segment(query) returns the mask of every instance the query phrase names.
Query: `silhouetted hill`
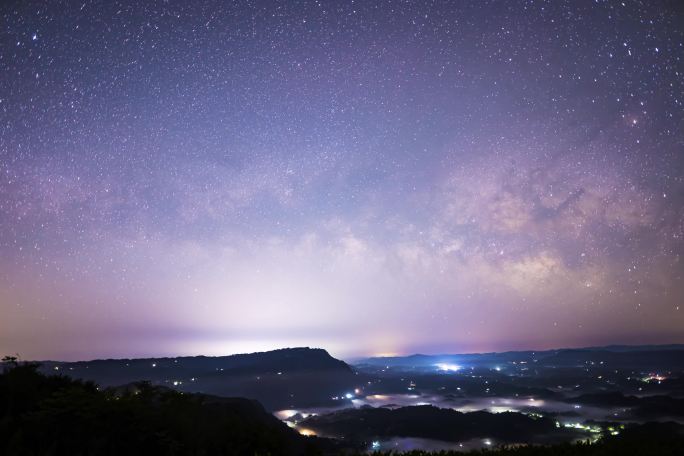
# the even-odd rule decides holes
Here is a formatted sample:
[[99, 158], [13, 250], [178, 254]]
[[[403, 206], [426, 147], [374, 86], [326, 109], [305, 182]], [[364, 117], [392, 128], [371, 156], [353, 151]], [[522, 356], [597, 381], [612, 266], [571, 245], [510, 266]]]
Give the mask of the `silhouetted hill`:
[[[228, 371], [241, 374], [254, 373], [275, 373], [283, 371], [292, 372], [318, 370], [345, 370], [351, 372], [350, 367], [344, 362], [331, 357], [326, 350], [317, 348], [300, 347], [280, 349], [271, 351], [213, 357], [203, 356], [148, 358], [122, 359], [101, 359], [75, 362], [41, 361], [42, 370], [54, 369], [55, 366], [66, 369], [88, 369], [90, 375], [102, 375], [110, 377], [135, 375], [137, 373], [159, 372], [168, 369], [199, 370], [205, 371], [212, 370]], [[122, 366], [127, 368], [125, 372], [120, 371]]]
[[70, 363], [47, 361], [42, 363], [42, 372], [61, 372], [74, 378], [94, 381], [103, 386], [114, 386], [145, 380], [181, 391], [226, 396], [239, 396], [257, 399], [269, 410], [331, 404], [332, 396], [343, 396], [345, 392], [353, 390], [358, 378], [347, 364], [330, 356], [325, 350], [312, 348], [290, 348], [273, 351], [217, 357], [196, 356], [192, 357], [96, 360]]

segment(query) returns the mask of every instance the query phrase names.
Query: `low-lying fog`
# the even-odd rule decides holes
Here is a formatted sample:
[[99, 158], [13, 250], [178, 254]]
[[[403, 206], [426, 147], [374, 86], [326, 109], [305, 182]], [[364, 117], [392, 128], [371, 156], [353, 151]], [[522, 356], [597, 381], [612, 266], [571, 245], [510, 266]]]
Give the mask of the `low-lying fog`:
[[[313, 431], [301, 427], [295, 423], [312, 415], [326, 414], [349, 407], [361, 408], [365, 406], [395, 408], [422, 405], [430, 405], [442, 408], [448, 408], [465, 413], [479, 411], [485, 411], [493, 413], [516, 412], [527, 414], [547, 414], [555, 416], [559, 426], [576, 427], [588, 421], [620, 421], [628, 409], [612, 407], [600, 407], [574, 404], [560, 401], [527, 397], [477, 397], [459, 398], [447, 397], [436, 394], [422, 394], [377, 394], [355, 397], [349, 401], [343, 401], [343, 405], [336, 407], [321, 407], [281, 410], [274, 413], [277, 417], [306, 435], [314, 435]], [[410, 451], [415, 449], [426, 450], [460, 450], [465, 451], [495, 446], [500, 443], [491, 438], [473, 439], [461, 442], [453, 442], [411, 437], [395, 437], [388, 439], [382, 439], [370, 443], [368, 451], [381, 450]], [[597, 436], [586, 426], [586, 440], [594, 440]], [[323, 435], [327, 437], [337, 437], [333, 435]]]
[[[357, 408], [365, 406], [395, 408], [420, 405], [431, 405], [442, 408], [448, 408], [464, 413], [478, 411], [486, 411], [494, 413], [509, 412], [558, 414], [568, 418], [564, 421], [573, 422], [588, 420], [609, 420], [616, 421], [628, 409], [622, 408], [589, 406], [536, 398], [486, 397], [451, 398], [438, 395], [422, 394], [375, 394], [363, 397], [357, 397], [351, 400], [351, 404]], [[322, 407], [282, 410], [275, 412], [276, 417], [284, 420], [298, 413], [305, 417], [314, 414], [323, 414], [349, 407], [348, 402], [338, 407]]]

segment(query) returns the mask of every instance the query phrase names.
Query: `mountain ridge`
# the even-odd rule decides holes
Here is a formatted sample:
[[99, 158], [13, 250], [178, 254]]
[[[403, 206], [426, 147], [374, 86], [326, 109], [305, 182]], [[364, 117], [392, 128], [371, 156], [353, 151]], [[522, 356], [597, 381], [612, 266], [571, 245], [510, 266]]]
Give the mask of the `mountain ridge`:
[[352, 363], [356, 365], [367, 364], [391, 364], [400, 361], [433, 361], [440, 358], [449, 359], [461, 358], [465, 360], [495, 358], [502, 360], [520, 357], [531, 357], [544, 358], [571, 353], [604, 353], [617, 355], [624, 354], [666, 352], [675, 352], [684, 351], [684, 344], [670, 344], [652, 345], [618, 345], [594, 346], [575, 348], [562, 348], [542, 350], [523, 350], [496, 352], [437, 354], [433, 355], [418, 353], [402, 356], [383, 356], [355, 358]]
[[258, 400], [269, 410], [289, 408], [296, 404], [305, 405], [332, 405], [333, 397], [341, 397], [356, 386], [357, 378], [353, 369], [346, 363], [333, 357], [325, 350], [320, 348], [298, 347], [270, 351], [215, 357], [198, 356], [192, 357], [139, 358], [127, 359], [101, 359], [89, 361], [63, 362], [45, 361], [41, 363], [40, 371], [46, 373], [62, 373], [75, 378], [93, 381], [104, 387], [113, 387], [143, 380], [158, 386], [165, 386], [182, 392], [211, 394], [221, 396], [239, 396]]

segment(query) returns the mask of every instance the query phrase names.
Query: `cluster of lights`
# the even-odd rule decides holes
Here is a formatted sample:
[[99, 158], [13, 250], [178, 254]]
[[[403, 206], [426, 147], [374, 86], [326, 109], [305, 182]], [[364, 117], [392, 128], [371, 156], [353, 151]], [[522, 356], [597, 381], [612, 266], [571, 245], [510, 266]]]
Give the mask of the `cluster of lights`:
[[667, 377], [657, 374], [649, 374], [649, 375], [643, 378], [642, 377], [642, 381], [648, 383], [653, 382], [657, 382], [659, 383], [667, 379]]
[[[351, 392], [348, 392], [340, 396], [335, 396], [331, 397], [332, 400], [349, 399], [355, 399], [353, 398], [357, 397], [358, 393], [355, 394]], [[357, 391], [361, 391], [358, 389], [356, 389], [355, 392]]]
[[462, 368], [460, 365], [448, 363], [438, 363], [434, 365], [441, 371], [450, 372], [454, 372], [458, 371]]
[[[616, 436], [614, 435], [619, 435], [620, 431], [614, 427], [610, 426], [612, 427], [608, 427], [607, 429], [611, 435]], [[624, 425], [620, 425], [619, 428], [620, 429], [624, 429], [625, 427]]]
[[[585, 425], [581, 423], [566, 423], [562, 424], [556, 421], [556, 427], [560, 428], [561, 426], [567, 428], [571, 428], [585, 431], [593, 433], [602, 433], [601, 428], [596, 426], [591, 426]], [[611, 429], [613, 428], [608, 428]]]

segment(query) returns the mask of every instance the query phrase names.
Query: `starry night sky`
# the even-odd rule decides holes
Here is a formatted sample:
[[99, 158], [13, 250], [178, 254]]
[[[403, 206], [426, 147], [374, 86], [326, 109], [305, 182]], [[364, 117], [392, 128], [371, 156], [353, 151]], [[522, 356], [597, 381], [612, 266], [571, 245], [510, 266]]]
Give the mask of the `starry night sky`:
[[677, 1], [459, 1], [455, 2], [321, 1], [4, 1], [0, 7], [0, 354], [17, 353], [28, 359], [234, 353], [300, 345], [321, 346], [340, 356], [388, 353], [485, 351], [622, 343], [684, 343], [684, 7]]

